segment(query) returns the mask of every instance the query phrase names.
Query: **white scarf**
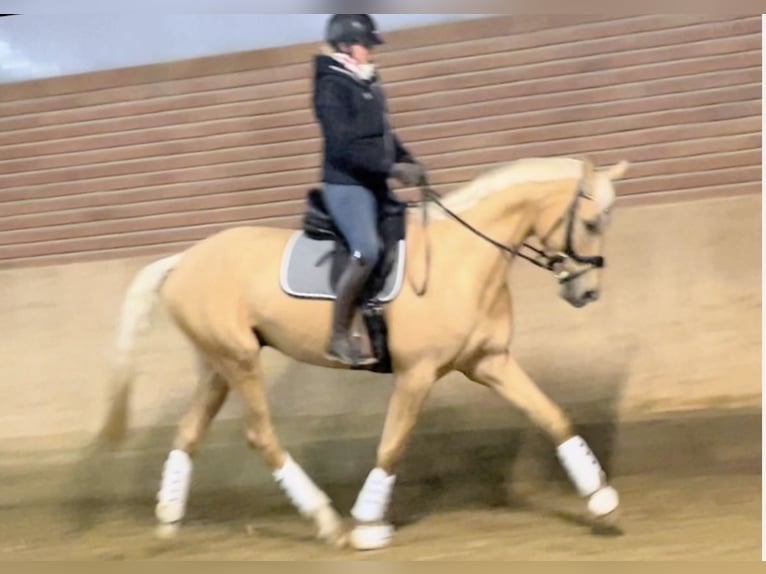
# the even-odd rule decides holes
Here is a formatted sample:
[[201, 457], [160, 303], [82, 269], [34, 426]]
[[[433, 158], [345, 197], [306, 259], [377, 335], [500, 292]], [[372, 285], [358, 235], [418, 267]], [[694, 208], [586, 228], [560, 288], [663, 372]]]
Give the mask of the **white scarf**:
[[376, 72], [375, 64], [371, 63], [365, 64], [361, 64], [348, 55], [340, 52], [332, 52], [332, 58], [342, 65], [347, 70], [352, 73], [361, 80], [368, 81], [374, 77]]

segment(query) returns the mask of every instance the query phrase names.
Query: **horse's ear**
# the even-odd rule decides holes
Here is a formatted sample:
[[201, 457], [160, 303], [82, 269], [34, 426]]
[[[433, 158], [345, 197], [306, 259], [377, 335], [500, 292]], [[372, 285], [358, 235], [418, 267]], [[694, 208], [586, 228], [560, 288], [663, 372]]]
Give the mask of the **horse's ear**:
[[583, 159], [582, 162], [583, 168], [582, 183], [581, 183], [583, 192], [589, 197], [593, 196], [595, 168], [592, 162], [587, 159]]
[[627, 171], [630, 165], [630, 162], [623, 160], [616, 165], [609, 168], [605, 171], [606, 176], [611, 180], [621, 179]]

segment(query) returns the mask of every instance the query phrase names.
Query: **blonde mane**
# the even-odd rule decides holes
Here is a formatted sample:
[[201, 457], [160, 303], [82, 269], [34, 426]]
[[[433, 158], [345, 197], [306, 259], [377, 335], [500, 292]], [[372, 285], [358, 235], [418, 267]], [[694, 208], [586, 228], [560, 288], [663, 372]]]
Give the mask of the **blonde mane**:
[[[582, 178], [584, 172], [583, 161], [577, 159], [553, 157], [551, 158], [530, 158], [517, 160], [500, 166], [476, 178], [443, 198], [442, 203], [450, 210], [457, 213], [467, 210], [476, 205], [479, 201], [496, 193], [506, 190], [512, 186], [524, 183], [552, 181], [562, 179]], [[437, 205], [429, 204], [429, 217], [434, 220], [444, 219], [448, 216]]]

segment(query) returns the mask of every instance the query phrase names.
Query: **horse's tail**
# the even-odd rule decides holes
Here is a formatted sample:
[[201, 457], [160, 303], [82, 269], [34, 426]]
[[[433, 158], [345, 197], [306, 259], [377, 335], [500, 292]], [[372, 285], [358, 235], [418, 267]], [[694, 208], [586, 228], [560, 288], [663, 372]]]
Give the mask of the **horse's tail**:
[[134, 364], [136, 343], [138, 336], [147, 332], [151, 326], [152, 314], [159, 296], [159, 291], [167, 276], [177, 266], [182, 254], [176, 254], [148, 264], [138, 272], [128, 288], [123, 301], [117, 331], [115, 350], [116, 354], [112, 368], [109, 407], [107, 417], [98, 436], [98, 444], [115, 447], [121, 443], [125, 436], [128, 424], [128, 403], [134, 375]]

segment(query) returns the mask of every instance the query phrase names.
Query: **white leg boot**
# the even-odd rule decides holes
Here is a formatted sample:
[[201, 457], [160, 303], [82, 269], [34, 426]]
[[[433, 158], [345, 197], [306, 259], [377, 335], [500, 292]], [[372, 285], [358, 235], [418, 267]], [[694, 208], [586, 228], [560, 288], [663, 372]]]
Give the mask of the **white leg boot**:
[[294, 505], [303, 516], [314, 520], [317, 527], [318, 538], [337, 545], [345, 543], [341, 519], [333, 508], [330, 500], [324, 492], [320, 489], [316, 485], [297, 463], [289, 455], [283, 467], [273, 473], [273, 477]]
[[557, 450], [558, 458], [581, 497], [588, 497], [587, 509], [594, 518], [602, 518], [614, 512], [619, 505], [619, 497], [617, 492], [613, 487], [608, 485], [606, 476], [597, 459], [585, 441], [579, 436], [575, 436], [558, 446]]
[[389, 505], [396, 477], [388, 474], [380, 468], [375, 468], [370, 472], [351, 512], [352, 516], [360, 523], [352, 530], [350, 540], [353, 547], [359, 550], [369, 550], [383, 548], [390, 544], [394, 530], [392, 526], [383, 521]]
[[191, 481], [192, 469], [192, 461], [186, 452], [177, 449], [170, 452], [163, 467], [161, 486], [157, 496], [157, 504], [155, 510], [156, 517], [160, 523], [157, 532], [160, 537], [167, 537], [175, 534], [185, 513]]

